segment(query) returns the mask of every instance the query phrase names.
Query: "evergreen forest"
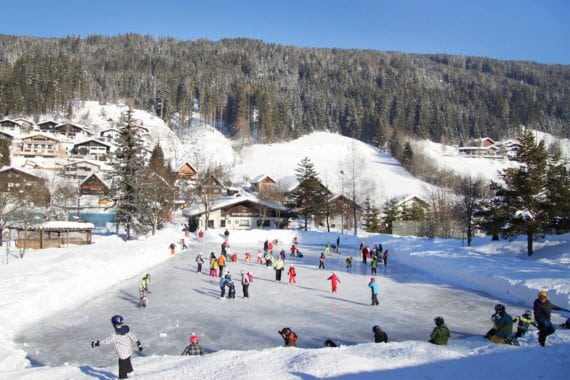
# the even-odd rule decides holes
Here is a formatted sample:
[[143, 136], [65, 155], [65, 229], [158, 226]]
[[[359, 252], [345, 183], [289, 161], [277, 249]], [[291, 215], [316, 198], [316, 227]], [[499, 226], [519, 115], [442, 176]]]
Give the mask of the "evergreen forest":
[[293, 139], [316, 130], [335, 132], [377, 145], [384, 145], [395, 132], [439, 142], [461, 144], [471, 139], [486, 136], [496, 139], [511, 137], [522, 125], [570, 139], [570, 66], [496, 60], [482, 57], [407, 54], [366, 50], [306, 48], [273, 44], [251, 39], [237, 39], [185, 41], [132, 34], [110, 37], [101, 36], [54, 38], [41, 38], [0, 35], [0, 117], [26, 116], [38, 119], [40, 115], [54, 112], [68, 117], [72, 100], [97, 100], [102, 103], [127, 101], [137, 108], [151, 110], [168, 122], [175, 131], [185, 128], [192, 111], [200, 110], [203, 119], [230, 136], [250, 139], [262, 143]]

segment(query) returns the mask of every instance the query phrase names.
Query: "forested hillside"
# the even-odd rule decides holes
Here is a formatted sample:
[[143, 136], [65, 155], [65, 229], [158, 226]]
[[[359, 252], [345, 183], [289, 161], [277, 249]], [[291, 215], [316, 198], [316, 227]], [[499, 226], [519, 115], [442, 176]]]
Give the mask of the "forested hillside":
[[[374, 51], [302, 48], [265, 43], [259, 40], [231, 39], [214, 42], [204, 40], [184, 41], [129, 34], [115, 37], [94, 36], [83, 38], [48, 39], [0, 35], [0, 117], [35, 116], [55, 111], [65, 114], [71, 112], [70, 100], [77, 99], [105, 102], [127, 99], [137, 108], [152, 109], [166, 121], [188, 119], [193, 107], [198, 106], [205, 119], [231, 136], [250, 137], [261, 143], [294, 138], [315, 130], [327, 130], [373, 143], [384, 143], [394, 131], [438, 141], [459, 142], [483, 136], [499, 139], [511, 135], [520, 124], [562, 137], [570, 137], [570, 67], [447, 55], [417, 55]], [[173, 129], [184, 127], [184, 123], [173, 122]]]

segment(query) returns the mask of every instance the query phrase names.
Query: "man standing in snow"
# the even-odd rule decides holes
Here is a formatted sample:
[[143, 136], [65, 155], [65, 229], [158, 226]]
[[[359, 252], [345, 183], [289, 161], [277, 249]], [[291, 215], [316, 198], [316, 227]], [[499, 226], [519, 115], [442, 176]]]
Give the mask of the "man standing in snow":
[[101, 346], [99, 344], [109, 344], [113, 343], [119, 358], [118, 360], [119, 372], [118, 379], [124, 379], [128, 378], [128, 373], [132, 373], [133, 369], [131, 362], [131, 356], [133, 352], [132, 347], [132, 342], [136, 342], [139, 351], [143, 351], [143, 346], [134, 334], [130, 332], [129, 327], [124, 322], [122, 315], [114, 315], [111, 320], [115, 331], [112, 335], [102, 341], [96, 340], [91, 342], [92, 348]]
[[539, 330], [539, 338], [538, 336], [539, 344], [543, 347], [545, 347], [546, 337], [554, 333], [555, 329], [551, 322], [551, 314], [552, 310], [568, 311], [568, 310], [555, 305], [551, 303], [548, 299], [548, 294], [546, 290], [541, 290], [538, 294], [538, 298], [534, 302], [534, 317], [535, 321], [538, 326]]

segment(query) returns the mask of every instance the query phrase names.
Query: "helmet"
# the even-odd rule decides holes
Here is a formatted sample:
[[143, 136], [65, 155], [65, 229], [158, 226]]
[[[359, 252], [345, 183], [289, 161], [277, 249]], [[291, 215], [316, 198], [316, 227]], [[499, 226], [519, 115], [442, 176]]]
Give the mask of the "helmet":
[[291, 333], [291, 329], [287, 327], [286, 327], [281, 330], [281, 334], [285, 334], [286, 335]]
[[376, 325], [374, 327], [373, 325], [372, 331], [374, 332], [378, 330], [380, 330], [380, 326]]
[[375, 282], [375, 278], [373, 277], [371, 277], [370, 280], [371, 282]]
[[111, 319], [112, 325], [115, 327], [119, 327], [119, 326], [124, 324], [124, 318], [120, 315], [114, 315]]
[[505, 313], [506, 311], [505, 306], [502, 304], [498, 304], [496, 305], [495, 306], [495, 310], [497, 314], [501, 315]]
[[436, 325], [437, 326], [441, 326], [445, 323], [443, 317], [439, 316], [435, 318], [434, 321]]
[[538, 294], [538, 297], [548, 297], [548, 292], [545, 290], [540, 290]]
[[531, 311], [527, 309], [527, 310], [524, 311], [523, 316], [529, 316], [531, 315]]
[[199, 338], [195, 333], [191, 333], [193, 334], [190, 337], [190, 343], [197, 343], [199, 342]]

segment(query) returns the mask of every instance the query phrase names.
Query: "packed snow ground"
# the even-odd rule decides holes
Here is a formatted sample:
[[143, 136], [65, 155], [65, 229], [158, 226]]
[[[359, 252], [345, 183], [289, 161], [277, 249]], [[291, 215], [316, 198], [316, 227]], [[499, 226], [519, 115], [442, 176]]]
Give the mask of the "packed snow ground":
[[[112, 332], [110, 317], [120, 312], [145, 346], [144, 356], [134, 355], [135, 377], [147, 379], [220, 378], [252, 379], [373, 378], [403, 379], [428, 378], [448, 379], [467, 378], [512, 379], [565, 378], [570, 360], [570, 330], [559, 330], [549, 338], [546, 349], [538, 346], [535, 330], [522, 339], [520, 348], [493, 344], [481, 337], [490, 327], [494, 303], [503, 302], [513, 317], [531, 306], [539, 289], [547, 288], [554, 304], [569, 308], [570, 276], [570, 235], [552, 236], [537, 244], [535, 257], [526, 258], [526, 241], [492, 242], [487, 238], [476, 239], [473, 247], [463, 247], [459, 240], [432, 240], [382, 235], [341, 238], [341, 255], [329, 255], [326, 270], [317, 271], [317, 257], [325, 244], [336, 240], [338, 233], [262, 230], [230, 232], [231, 252], [238, 252], [239, 261], [229, 265], [235, 279], [241, 267], [254, 272], [249, 301], [242, 299], [239, 284], [236, 300], [219, 300], [217, 280], [195, 273], [194, 257], [198, 251], [219, 253], [222, 231], [209, 231], [203, 244], [192, 239], [189, 251], [170, 256], [167, 245], [184, 237], [179, 226], [172, 226], [154, 236], [128, 243], [113, 235], [95, 235], [94, 245], [30, 251], [20, 260], [10, 255], [0, 268], [0, 322], [3, 327], [0, 339], [0, 377], [14, 379], [113, 379], [117, 372], [115, 351], [109, 346], [92, 349], [89, 341], [106, 337]], [[298, 285], [292, 286], [274, 281], [274, 271], [253, 262], [264, 239], [279, 239], [279, 249], [287, 249], [295, 233], [299, 237], [304, 259], [294, 259], [298, 272]], [[355, 255], [360, 240], [370, 245], [380, 242], [391, 252], [387, 268], [379, 267], [380, 307], [370, 306], [368, 283], [370, 272]], [[426, 343], [436, 315], [442, 315], [453, 333], [449, 345], [442, 348]], [[152, 273], [150, 301], [147, 309], [136, 307], [137, 282], [145, 273]], [[208, 354], [203, 357], [179, 357], [192, 331], [198, 333]], [[282, 348], [277, 330], [287, 325], [299, 334], [299, 348]], [[390, 344], [372, 344], [371, 326], [379, 323], [389, 334]], [[327, 278], [334, 269], [342, 280], [337, 294], [332, 294]], [[353, 273], [347, 273], [343, 260], [348, 254], [355, 257]], [[323, 343], [328, 337], [342, 345], [338, 348], [322, 348]], [[560, 324], [567, 313], [553, 313], [553, 323]], [[252, 263], [244, 263], [244, 252], [252, 252]]]

